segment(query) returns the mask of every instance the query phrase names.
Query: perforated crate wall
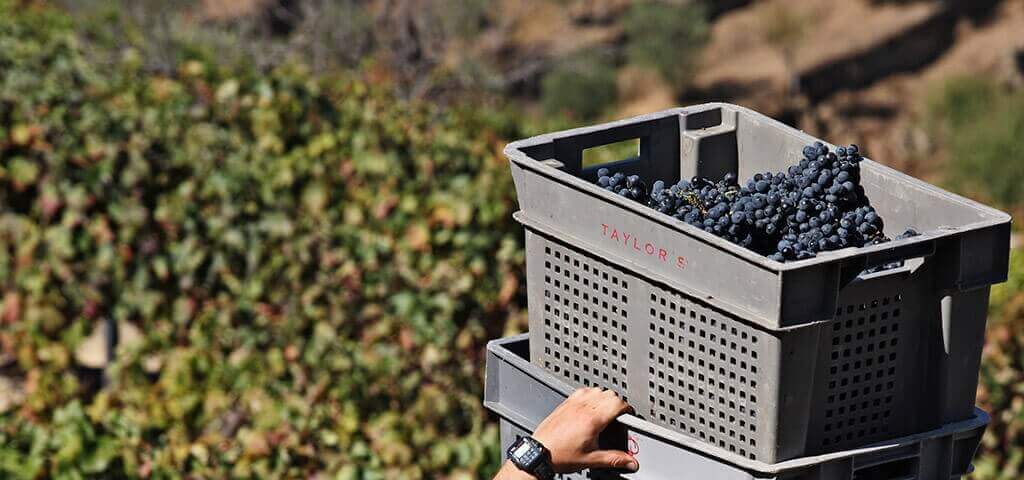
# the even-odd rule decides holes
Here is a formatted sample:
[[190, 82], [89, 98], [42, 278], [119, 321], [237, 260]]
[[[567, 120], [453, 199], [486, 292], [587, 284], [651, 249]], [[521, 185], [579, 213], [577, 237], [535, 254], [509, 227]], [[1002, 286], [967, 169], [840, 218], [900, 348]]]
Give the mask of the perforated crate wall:
[[628, 400], [626, 386], [628, 299], [630, 295], [630, 284], [623, 272], [586, 256], [555, 244], [544, 246], [543, 270], [543, 350], [538, 360], [545, 368], [577, 385], [610, 388]]
[[813, 416], [817, 420], [811, 436], [817, 451], [822, 452], [856, 446], [891, 437], [916, 428], [922, 428], [941, 423], [938, 418], [928, 419], [929, 414], [934, 415], [935, 400], [926, 403], [922, 395], [929, 387], [928, 376], [934, 374], [935, 366], [929, 367], [928, 356], [942, 351], [929, 352], [925, 345], [931, 342], [933, 347], [942, 345], [941, 329], [937, 322], [939, 297], [923, 295], [909, 276], [890, 276], [853, 283], [841, 296], [834, 320], [824, 330], [818, 369], [819, 385]]
[[828, 389], [822, 442], [824, 446], [834, 445], [840, 447], [861, 442], [866, 438], [883, 438], [888, 434], [893, 410], [896, 384], [902, 372], [898, 370], [902, 295], [896, 294], [856, 305], [839, 306], [832, 328]]
[[[627, 399], [640, 417], [746, 459], [771, 462], [855, 447], [940, 426], [944, 422], [958, 420], [959, 399], [945, 393], [963, 374], [941, 376], [945, 364], [960, 364], [956, 357], [957, 342], [972, 346], [974, 341], [951, 339], [950, 353], [945, 352], [940, 295], [925, 288], [920, 276], [932, 275], [928, 267], [865, 276], [850, 283], [841, 293], [834, 319], [794, 329], [770, 330], [714, 307], [714, 298], [699, 299], [643, 277], [611, 257], [603, 258], [531, 231], [527, 234], [531, 361], [573, 385], [608, 387]], [[980, 294], [966, 302], [965, 311], [983, 311], [987, 297]], [[960, 327], [984, 328], [963, 319]]]
[[541, 280], [531, 288], [531, 362], [579, 387], [594, 386], [612, 389], [633, 405], [639, 416], [752, 460], [772, 456], [772, 442], [763, 440], [770, 432], [757, 404], [769, 389], [763, 375], [772, 371], [758, 365], [765, 356], [766, 346], [777, 342], [771, 335], [683, 295], [654, 286], [625, 269], [561, 243], [531, 233], [527, 244], [532, 260], [528, 268], [531, 281]]
[[765, 334], [728, 316], [692, 301], [681, 295], [652, 286], [649, 298], [649, 314], [648, 357], [649, 421], [687, 433], [691, 436], [748, 458], [755, 459], [758, 448], [758, 403], [761, 374], [759, 366]]

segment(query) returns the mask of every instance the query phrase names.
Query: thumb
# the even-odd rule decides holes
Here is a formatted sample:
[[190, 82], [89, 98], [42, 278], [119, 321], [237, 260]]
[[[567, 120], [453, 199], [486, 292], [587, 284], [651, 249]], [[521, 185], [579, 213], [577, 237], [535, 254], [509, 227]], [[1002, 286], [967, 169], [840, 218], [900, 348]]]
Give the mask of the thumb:
[[585, 458], [587, 468], [604, 468], [619, 469], [631, 471], [637, 471], [639, 467], [637, 460], [633, 456], [626, 452], [618, 450], [601, 450], [590, 452]]

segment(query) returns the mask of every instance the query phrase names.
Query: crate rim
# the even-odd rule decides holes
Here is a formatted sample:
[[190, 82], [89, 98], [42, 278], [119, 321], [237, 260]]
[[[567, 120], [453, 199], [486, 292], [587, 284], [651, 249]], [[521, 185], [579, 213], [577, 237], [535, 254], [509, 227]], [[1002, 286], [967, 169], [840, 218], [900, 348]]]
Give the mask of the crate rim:
[[811, 259], [779, 262], [721, 238], [676, 218], [615, 194], [529, 156], [522, 149], [550, 143], [556, 139], [580, 135], [632, 124], [716, 108], [734, 109], [791, 132], [809, 144], [818, 141], [832, 148], [836, 146], [746, 107], [722, 102], [712, 102], [686, 107], [678, 107], [604, 123], [542, 134], [508, 143], [503, 152], [510, 162], [554, 180], [584, 193], [604, 200], [666, 226], [685, 233], [708, 245], [725, 251], [763, 269], [778, 273], [788, 272], [838, 261], [855, 261], [871, 254], [905, 248], [910, 249], [930, 243], [947, 236], [999, 225], [1012, 223], [1012, 217], [1005, 212], [946, 190], [865, 157], [861, 163], [862, 168], [875, 169], [910, 187], [946, 196], [952, 201], [973, 209], [990, 218], [963, 225], [924, 232], [917, 236], [865, 247], [852, 247], [820, 253]]
[[[835, 460], [854, 457], [864, 454], [896, 449], [917, 444], [921, 440], [951, 434], [957, 438], [966, 438], [972, 430], [986, 427], [990, 420], [990, 414], [975, 406], [973, 418], [944, 425], [940, 428], [875, 443], [856, 448], [823, 454], [796, 458], [774, 463], [768, 463], [750, 459], [659, 426], [628, 413], [619, 416], [615, 421], [687, 450], [757, 473], [773, 475], [804, 469], [823, 463]], [[487, 343], [486, 350], [513, 367], [534, 377], [566, 397], [575, 389], [556, 377], [510, 351], [506, 346], [515, 343], [529, 343], [529, 332], [492, 340]], [[493, 400], [487, 400], [486, 395], [482, 405], [500, 417], [531, 431], [537, 426], [517, 413]]]

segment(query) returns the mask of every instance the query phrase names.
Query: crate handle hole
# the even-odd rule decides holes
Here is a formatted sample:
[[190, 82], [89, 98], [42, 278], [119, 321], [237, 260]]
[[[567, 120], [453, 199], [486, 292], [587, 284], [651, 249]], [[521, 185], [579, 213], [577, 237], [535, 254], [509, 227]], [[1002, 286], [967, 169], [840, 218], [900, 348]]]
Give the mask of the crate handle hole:
[[685, 116], [685, 130], [698, 130], [718, 126], [723, 123], [722, 108], [713, 108], [707, 110], [691, 113]]
[[[592, 147], [582, 150], [582, 168], [589, 169], [601, 166], [611, 165], [622, 161], [637, 160], [640, 156], [640, 138], [636, 138]], [[611, 169], [613, 174], [615, 169]]]
[[870, 466], [854, 471], [853, 480], [886, 480], [896, 478], [910, 478], [917, 474], [918, 458], [907, 458]]

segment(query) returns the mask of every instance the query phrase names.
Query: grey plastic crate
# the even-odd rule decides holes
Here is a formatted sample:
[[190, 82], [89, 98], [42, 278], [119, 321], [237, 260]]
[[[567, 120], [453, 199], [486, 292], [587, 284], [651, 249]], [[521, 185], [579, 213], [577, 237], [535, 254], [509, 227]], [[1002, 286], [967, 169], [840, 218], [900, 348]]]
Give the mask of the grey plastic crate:
[[[562, 480], [590, 478], [629, 478], [647, 480], [678, 480], [685, 471], [685, 478], [727, 480], [781, 479], [792, 480], [917, 480], [956, 479], [971, 471], [971, 461], [989, 420], [985, 412], [975, 409], [970, 419], [946, 425], [934, 430], [877, 443], [859, 448], [771, 463], [760, 462], [706, 444], [630, 415], [624, 415], [608, 430], [612, 433], [602, 440], [607, 448], [627, 449], [635, 455], [642, 467], [635, 474], [621, 475], [614, 472], [586, 472], [560, 476]], [[489, 342], [487, 350], [485, 406], [499, 416], [503, 451], [520, 435], [528, 434], [573, 390], [568, 384], [529, 362], [529, 344], [526, 334]]]
[[[861, 163], [862, 185], [886, 223], [888, 236], [913, 226], [923, 235], [869, 247], [826, 252], [808, 260], [779, 263], [592, 184], [599, 166], [581, 167], [583, 149], [639, 137], [639, 156], [612, 164], [613, 170], [670, 180], [697, 174], [715, 177], [731, 171], [744, 178], [758, 171], [783, 171], [814, 138], [747, 109], [727, 104], [709, 104], [667, 111], [603, 125], [540, 136], [510, 144], [505, 151], [511, 162], [521, 210], [515, 216], [526, 228], [528, 307], [534, 362], [574, 384], [610, 387], [628, 399], [645, 419], [753, 460], [772, 462], [843, 449], [931, 429], [972, 416], [990, 285], [1006, 279], [1009, 248], [1009, 216], [868, 160]], [[905, 266], [867, 275], [866, 267], [904, 259]]]

